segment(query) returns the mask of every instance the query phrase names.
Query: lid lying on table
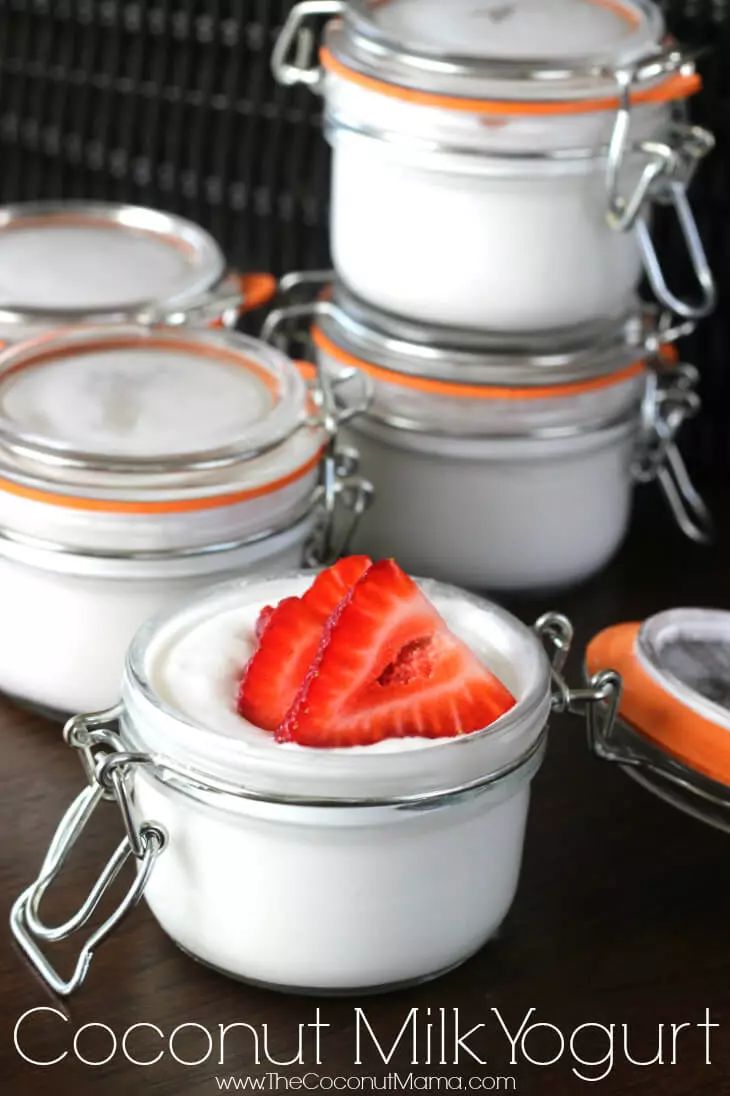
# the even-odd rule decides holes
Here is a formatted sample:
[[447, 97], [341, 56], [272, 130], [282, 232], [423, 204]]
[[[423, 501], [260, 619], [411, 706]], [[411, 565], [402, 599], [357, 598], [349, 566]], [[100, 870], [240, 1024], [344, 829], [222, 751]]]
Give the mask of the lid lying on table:
[[[725, 824], [730, 827], [730, 612], [712, 610], [678, 608], [658, 614], [643, 623], [622, 624], [605, 630], [590, 643], [586, 657], [590, 673], [607, 666], [618, 671], [624, 680], [619, 712], [623, 723], [654, 748], [649, 752], [630, 744], [625, 755], [614, 758], [665, 780], [702, 803], [718, 799], [726, 805]], [[700, 806], [694, 805], [691, 813], [702, 814]]]
[[219, 282], [225, 273], [225, 258], [212, 237], [200, 227], [178, 216], [145, 208], [111, 203], [62, 202], [18, 205], [0, 208], [0, 323], [58, 323], [117, 318], [120, 322], [149, 311], [153, 316], [162, 308], [181, 307], [194, 302]]
[[471, 109], [488, 108], [488, 99], [500, 100], [505, 110], [512, 100], [516, 112], [529, 112], [530, 103], [540, 113], [609, 109], [616, 105], [618, 70], [633, 70], [636, 100], [668, 100], [689, 95], [699, 86], [690, 62], [666, 38], [663, 17], [652, 0], [448, 0], [349, 0], [340, 19], [329, 23], [322, 60], [325, 68], [377, 90], [426, 105]]
[[656, 314], [636, 306], [629, 314], [596, 327], [575, 329], [565, 334], [560, 350], [556, 336], [535, 337], [501, 349], [488, 335], [410, 322], [370, 308], [339, 284], [335, 284], [320, 304], [311, 336], [318, 348], [345, 365], [356, 366], [385, 382], [443, 395], [489, 397], [568, 395], [573, 385], [577, 393], [617, 383], [642, 371], [650, 342], [657, 332]]
[[301, 429], [309, 413], [307, 389], [294, 364], [281, 353], [253, 339], [235, 333], [126, 326], [66, 329], [19, 344], [0, 355], [0, 488], [52, 503], [80, 508], [155, 512], [223, 504], [221, 494], [236, 486], [235, 502], [275, 488], [305, 473], [317, 462], [323, 438], [318, 430]]

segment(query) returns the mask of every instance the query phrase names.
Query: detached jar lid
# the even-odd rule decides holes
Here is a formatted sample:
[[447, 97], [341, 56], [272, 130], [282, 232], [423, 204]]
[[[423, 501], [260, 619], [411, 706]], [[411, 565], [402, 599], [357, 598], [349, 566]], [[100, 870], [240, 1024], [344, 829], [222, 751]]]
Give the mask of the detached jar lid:
[[310, 406], [305, 383], [291, 360], [269, 346], [235, 333], [126, 326], [66, 329], [18, 345], [0, 354], [0, 490], [62, 506], [116, 512], [159, 512], [206, 508], [267, 494], [303, 476], [317, 464], [323, 442], [323, 430], [309, 423]]
[[581, 327], [564, 334], [561, 348], [556, 348], [556, 336], [536, 337], [500, 347], [488, 335], [407, 321], [368, 307], [340, 284], [333, 285], [316, 306], [312, 337], [317, 348], [345, 366], [354, 366], [370, 374], [375, 380], [432, 394], [459, 397], [519, 399], [572, 395], [618, 384], [644, 371], [649, 339], [656, 333], [656, 316], [649, 310], [642, 312], [637, 305], [629, 314], [594, 328]]
[[[147, 208], [107, 203], [62, 202], [20, 205], [0, 208], [0, 324], [43, 324], [47, 326], [81, 322], [122, 322], [133, 319], [164, 320], [173, 312], [213, 305], [221, 314], [227, 303], [208, 299], [226, 278], [226, 260], [213, 238], [200, 227], [177, 216]], [[240, 285], [227, 285], [228, 307], [241, 302]]]
[[[634, 732], [634, 742], [620, 743], [613, 759], [628, 764], [646, 775], [645, 783], [661, 777], [702, 803], [720, 799], [726, 807], [725, 824], [730, 827], [730, 612], [680, 608], [661, 613], [642, 623], [620, 624], [601, 633], [589, 645], [586, 660], [590, 673], [607, 666], [619, 672], [624, 680], [619, 712], [622, 722]], [[703, 814], [696, 805], [691, 813]]]
[[502, 110], [518, 113], [564, 113], [615, 108], [618, 104], [617, 73], [631, 72], [634, 101], [667, 101], [692, 94], [700, 86], [691, 63], [666, 36], [663, 18], [657, 6], [649, 0], [448, 0], [348, 0], [341, 17], [328, 25], [322, 56], [324, 68], [378, 91], [425, 105], [455, 109], [489, 109], [490, 100], [499, 101]]

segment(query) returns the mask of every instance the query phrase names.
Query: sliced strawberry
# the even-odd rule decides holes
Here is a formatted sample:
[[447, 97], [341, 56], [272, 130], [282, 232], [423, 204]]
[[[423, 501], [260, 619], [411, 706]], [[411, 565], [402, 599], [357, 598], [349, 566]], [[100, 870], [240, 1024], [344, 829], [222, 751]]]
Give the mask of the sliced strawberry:
[[342, 559], [318, 575], [309, 590], [302, 595], [302, 599], [307, 605], [326, 619], [352, 587], [365, 573], [372, 564], [372, 560], [366, 556], [350, 556]]
[[255, 626], [255, 635], [257, 642], [261, 642], [264, 633], [276, 609], [271, 606], [265, 606], [260, 612], [257, 618]]
[[299, 598], [293, 597], [284, 600], [270, 612], [257, 649], [245, 668], [239, 687], [237, 709], [240, 715], [257, 726], [267, 730], [274, 730], [284, 718], [317, 652], [321, 640], [323, 625], [322, 619]]
[[452, 737], [484, 729], [516, 704], [513, 696], [448, 628], [444, 621], [417, 586], [392, 560], [375, 563], [346, 595], [327, 622], [317, 656], [288, 715], [276, 732], [278, 739], [315, 747], [367, 745], [392, 737], [418, 736], [431, 738]]
[[295, 699], [318, 650], [326, 620], [352, 586], [372, 563], [366, 556], [352, 556], [341, 560], [317, 576], [312, 586], [299, 598], [287, 598], [276, 607], [264, 606], [254, 624], [258, 648], [246, 666], [239, 688], [237, 710], [247, 720], [266, 730], [274, 730], [283, 720]]

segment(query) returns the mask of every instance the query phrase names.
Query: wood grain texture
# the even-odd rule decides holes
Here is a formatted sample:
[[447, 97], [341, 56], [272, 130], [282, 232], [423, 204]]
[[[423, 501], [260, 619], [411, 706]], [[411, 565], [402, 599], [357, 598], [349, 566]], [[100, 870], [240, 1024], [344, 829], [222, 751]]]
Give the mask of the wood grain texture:
[[[383, 1036], [393, 1037], [411, 1007], [458, 1008], [467, 1027], [487, 1019], [493, 1006], [517, 1027], [527, 1008], [567, 1032], [588, 1021], [630, 1025], [634, 1057], [652, 1057], [659, 1023], [702, 1021], [706, 1007], [721, 1026], [713, 1039], [713, 1065], [703, 1065], [704, 1045], [697, 1032], [688, 1031], [675, 1066], [632, 1067], [618, 1056], [611, 1075], [596, 1087], [577, 1080], [566, 1060], [548, 1068], [510, 1068], [505, 1044], [491, 1037], [488, 1066], [446, 1070], [453, 1075], [514, 1074], [518, 1092], [562, 1096], [594, 1090], [605, 1096], [716, 1096], [730, 1091], [730, 843], [727, 837], [681, 815], [587, 753], [582, 726], [572, 719], [555, 719], [545, 766], [536, 781], [520, 891], [501, 936], [461, 969], [430, 985], [380, 998], [317, 1001], [284, 996], [234, 983], [191, 962], [163, 935], [142, 905], [96, 956], [86, 987], [64, 1005], [44, 991], [2, 929], [0, 980], [4, 1038], [0, 1070], [4, 1094], [150, 1093], [156, 1096], [194, 1096], [217, 1092], [216, 1074], [262, 1075], [272, 1067], [251, 1065], [243, 1046], [222, 1071], [214, 1062], [187, 1068], [167, 1056], [158, 1065], [136, 1069], [119, 1056], [96, 1069], [68, 1059], [55, 1067], [32, 1067], [12, 1047], [12, 1027], [25, 1010], [45, 1005], [66, 1010], [70, 1023], [45, 1013], [26, 1032], [24, 1046], [30, 1055], [50, 1059], [69, 1046], [74, 1029], [87, 1022], [105, 1022], [120, 1036], [133, 1023], [152, 1022], [169, 1034], [178, 1023], [197, 1022], [212, 1030], [235, 1021], [269, 1025], [272, 1050], [282, 1058], [294, 1054], [296, 1025], [312, 1020], [318, 1004], [327, 1023], [323, 1074], [377, 1073], [375, 1060], [353, 1067], [353, 1006], [362, 1005]], [[727, 535], [714, 550], [704, 551], [682, 542], [662, 508], [646, 497], [628, 546], [605, 574], [577, 592], [512, 605], [528, 621], [549, 607], [568, 611], [577, 626], [576, 653], [595, 630], [619, 619], [637, 619], [677, 603], [730, 608]], [[82, 784], [78, 760], [61, 744], [59, 728], [6, 702], [0, 708], [2, 771], [0, 869], [5, 920], [11, 901], [36, 872], [59, 815]], [[54, 912], [69, 911], [119, 834], [118, 819], [111, 807], [92, 827], [53, 897]], [[137, 1056], [154, 1055], [160, 1047], [154, 1031], [140, 1032], [134, 1046]], [[105, 1054], [109, 1037], [95, 1030], [82, 1043], [87, 1056]], [[200, 1055], [202, 1042], [191, 1035], [180, 1043], [181, 1055]], [[389, 1069], [410, 1072], [403, 1055], [397, 1055]], [[306, 925], [292, 925], [306, 947]], [[64, 944], [58, 948], [58, 964], [70, 955]]]

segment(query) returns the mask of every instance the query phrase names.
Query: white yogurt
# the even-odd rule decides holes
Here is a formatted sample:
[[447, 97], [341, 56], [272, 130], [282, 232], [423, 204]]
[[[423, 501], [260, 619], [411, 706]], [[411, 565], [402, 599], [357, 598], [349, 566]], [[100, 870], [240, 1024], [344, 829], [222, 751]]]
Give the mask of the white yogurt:
[[15, 697], [58, 713], [106, 708], [119, 697], [124, 652], [141, 622], [212, 581], [243, 573], [282, 573], [301, 566], [313, 535], [323, 522], [318, 483], [326, 433], [313, 418], [309, 392], [290, 360], [257, 341], [233, 334], [113, 326], [70, 330], [17, 346], [0, 356], [0, 592], [4, 623], [0, 633], [0, 688]]
[[[320, 750], [276, 743], [273, 736], [247, 724], [235, 714], [236, 684], [253, 644], [253, 627], [260, 606], [303, 591], [309, 577], [229, 584], [163, 621], [146, 626], [133, 645], [123, 691], [123, 747], [152, 754], [154, 763], [134, 770], [133, 796], [138, 823], [154, 820], [169, 836], [145, 889], [149, 906], [165, 931], [188, 953], [229, 974], [284, 989], [343, 992], [387, 987], [432, 977], [466, 959], [497, 931], [512, 902], [518, 880], [531, 778], [539, 764], [550, 693], [548, 665], [535, 635], [499, 608], [449, 588], [426, 584], [425, 589], [451, 625], [515, 692], [519, 704], [487, 731], [455, 740], [406, 740], [357, 749]], [[466, 794], [453, 794], [457, 787], [483, 781], [483, 786]], [[489, 775], [514, 766], [516, 770], [489, 783]]]

